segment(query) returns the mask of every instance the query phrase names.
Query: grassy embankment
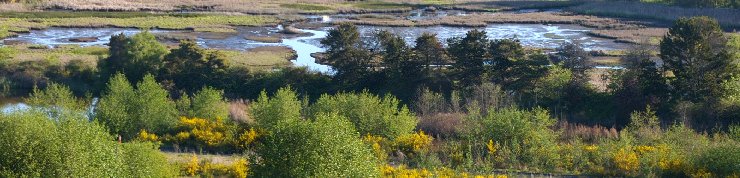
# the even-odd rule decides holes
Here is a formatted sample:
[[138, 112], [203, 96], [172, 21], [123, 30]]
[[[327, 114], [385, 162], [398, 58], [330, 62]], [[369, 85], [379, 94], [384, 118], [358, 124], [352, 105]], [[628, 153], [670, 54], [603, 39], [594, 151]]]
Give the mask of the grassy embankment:
[[[46, 62], [53, 65], [63, 65], [73, 61], [80, 61], [87, 66], [93, 68], [97, 65], [98, 59], [107, 57], [108, 53], [108, 49], [104, 47], [99, 46], [81, 47], [77, 45], [63, 45], [56, 48], [47, 48], [46, 46], [22, 44], [20, 45], [12, 45], [0, 48], [0, 54], [7, 56], [9, 60], [3, 61], [9, 64], [28, 62]], [[284, 67], [290, 65], [289, 59], [292, 59], [295, 54], [293, 50], [286, 47], [262, 47], [246, 51], [218, 50], [226, 56], [228, 64], [233, 67], [245, 67], [251, 70], [268, 70], [274, 67]]]
[[259, 26], [273, 24], [279, 22], [278, 18], [267, 16], [241, 15], [205, 14], [197, 14], [187, 15], [171, 14], [139, 13], [132, 12], [114, 15], [116, 13], [90, 12], [80, 12], [63, 14], [56, 12], [33, 12], [23, 13], [13, 12], [9, 13], [0, 13], [0, 33], [0, 39], [20, 33], [28, 32], [33, 29], [42, 29], [52, 27], [110, 27], [133, 28], [150, 29], [154, 28], [161, 29], [184, 30], [189, 30], [205, 32], [235, 32], [234, 26]]

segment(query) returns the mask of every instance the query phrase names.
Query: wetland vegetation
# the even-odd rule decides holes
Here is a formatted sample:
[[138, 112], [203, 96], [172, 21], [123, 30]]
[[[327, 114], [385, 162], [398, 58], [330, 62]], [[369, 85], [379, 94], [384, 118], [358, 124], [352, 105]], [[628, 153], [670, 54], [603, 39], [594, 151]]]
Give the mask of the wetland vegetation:
[[735, 30], [740, 11], [735, 0], [676, 0], [464, 1], [430, 0], [339, 1], [309, 0], [304, 1], [174, 0], [148, 1], [121, 0], [0, 0], [0, 151], [0, 177], [497, 177], [547, 176], [552, 177], [740, 177], [740, 79], [740, 35]]

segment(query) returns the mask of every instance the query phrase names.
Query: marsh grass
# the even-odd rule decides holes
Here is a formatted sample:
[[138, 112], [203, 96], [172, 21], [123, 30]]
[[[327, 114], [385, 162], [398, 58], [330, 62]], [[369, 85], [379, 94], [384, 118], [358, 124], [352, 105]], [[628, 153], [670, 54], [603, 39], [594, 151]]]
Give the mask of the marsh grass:
[[601, 2], [594, 2], [584, 3], [581, 5], [569, 7], [566, 10], [584, 14], [611, 16], [627, 18], [646, 19], [651, 19], [669, 22], [676, 20], [682, 17], [703, 16], [709, 16], [718, 20], [721, 26], [727, 29], [735, 29], [740, 28], [740, 14], [737, 9], [709, 8], [686, 8], [657, 4], [633, 2], [621, 1], [617, 2], [611, 1], [605, 1]]
[[276, 67], [285, 67], [291, 65], [290, 60], [294, 59], [295, 53], [291, 48], [280, 46], [269, 46], [267, 47], [260, 47], [248, 50], [249, 51], [242, 51], [222, 50], [221, 52], [227, 57], [229, 65], [235, 67], [245, 67], [251, 70], [268, 70], [272, 69]]
[[[54, 13], [50, 14], [30, 15], [34, 13], [19, 13], [15, 15], [25, 18], [0, 18], [0, 38], [6, 38], [21, 33], [27, 32], [33, 29], [43, 29], [51, 27], [110, 27], [129, 28], [152, 29], [185, 30], [190, 30], [202, 32], [222, 32], [231, 33], [235, 32], [234, 26], [259, 26], [277, 23], [279, 20], [274, 17], [268, 16], [242, 15], [218, 15], [214, 14], [204, 15], [158, 15], [138, 17], [140, 13], [133, 13], [130, 15], [122, 15], [121, 18], [86, 16], [87, 12], [75, 15], [67, 15], [64, 17], [53, 17]], [[108, 13], [93, 13], [93, 15], [107, 16]], [[37, 16], [40, 18], [29, 18], [32, 16]]]
[[10, 60], [6, 60], [11, 63], [15, 63], [39, 61], [53, 62], [59, 64], [65, 64], [74, 60], [79, 60], [91, 67], [95, 67], [98, 59], [106, 57], [108, 53], [108, 49], [104, 47], [99, 46], [81, 47], [77, 45], [62, 45], [55, 48], [40, 48], [35, 45], [14, 45], [2, 47], [11, 50]]
[[312, 4], [296, 3], [292, 3], [290, 4], [281, 4], [280, 7], [295, 9], [297, 9], [307, 11], [325, 11], [332, 10], [332, 8], [327, 6], [316, 4]]
[[190, 13], [186, 14], [164, 13], [135, 12], [112, 12], [90, 11], [79, 11], [75, 12], [63, 11], [42, 11], [40, 12], [0, 12], [0, 17], [7, 18], [70, 18], [93, 17], [116, 18], [123, 18], [146, 17], [165, 16], [186, 17], [190, 17], [203, 16], [203, 14]]
[[388, 16], [381, 16], [377, 17], [371, 16], [360, 16], [356, 19], [352, 19], [345, 21], [360, 25], [391, 26], [434, 26], [438, 25], [468, 27], [482, 27], [492, 23], [509, 23], [532, 24], [575, 24], [588, 27], [603, 29], [632, 29], [641, 28], [641, 26], [635, 22], [626, 21], [615, 19], [598, 17], [587, 15], [577, 15], [565, 13], [538, 12], [536, 13], [508, 13], [486, 14], [472, 14], [465, 16], [447, 16], [436, 19], [428, 19], [415, 21], [404, 19], [400, 17], [392, 18], [388, 18]]
[[514, 0], [507, 0], [503, 1], [477, 1], [457, 3], [454, 4], [453, 7], [462, 9], [482, 11], [510, 11], [524, 9], [547, 9], [562, 8], [576, 5], [580, 2], [574, 1], [548, 1]]
[[640, 28], [638, 29], [624, 29], [618, 30], [614, 29], [596, 30], [589, 31], [587, 34], [596, 37], [612, 39], [616, 40], [620, 42], [640, 44], [644, 44], [657, 45], [656, 41], [652, 39], [658, 39], [667, 33], [667, 28]]
[[382, 9], [409, 9], [414, 7], [414, 5], [409, 4], [405, 4], [386, 2], [359, 2], [361, 3], [357, 3], [353, 4], [353, 6], [361, 9], [375, 9], [373, 10]]

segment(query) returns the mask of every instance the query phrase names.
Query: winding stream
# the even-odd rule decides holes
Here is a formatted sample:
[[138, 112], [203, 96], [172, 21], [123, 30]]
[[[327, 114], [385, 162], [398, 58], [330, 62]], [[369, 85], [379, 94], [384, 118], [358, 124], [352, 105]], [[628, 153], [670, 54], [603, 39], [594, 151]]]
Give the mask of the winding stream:
[[316, 45], [308, 43], [309, 40], [316, 40], [325, 38], [329, 34], [325, 31], [309, 30], [304, 30], [302, 31], [313, 34], [311, 36], [305, 37], [301, 37], [289, 39], [283, 39], [281, 43], [295, 50], [297, 54], [297, 59], [292, 61], [295, 65], [300, 66], [305, 66], [312, 70], [324, 72], [330, 72], [330, 66], [326, 65], [318, 64], [315, 58], [310, 55], [318, 52], [324, 52], [324, 49]]

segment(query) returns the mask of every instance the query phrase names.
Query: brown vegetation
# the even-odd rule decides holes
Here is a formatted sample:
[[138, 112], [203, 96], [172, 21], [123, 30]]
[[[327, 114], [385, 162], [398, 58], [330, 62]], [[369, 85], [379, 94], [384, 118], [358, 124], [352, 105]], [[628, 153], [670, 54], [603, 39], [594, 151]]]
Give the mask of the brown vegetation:
[[557, 127], [562, 131], [561, 140], [569, 140], [578, 139], [589, 142], [596, 142], [602, 139], [618, 139], [619, 135], [618, 131], [614, 128], [609, 128], [597, 125], [595, 126], [587, 126], [585, 125], [568, 123], [567, 121], [560, 121]]
[[419, 122], [417, 128], [426, 132], [438, 138], [446, 138], [451, 136], [455, 136], [457, 131], [457, 127], [461, 124], [465, 114], [461, 113], [436, 113], [432, 114], [419, 116]]
[[249, 106], [248, 101], [241, 99], [229, 102], [229, 115], [232, 120], [242, 123], [250, 124], [254, 124], [254, 120], [253, 119], [249, 117], [248, 110]]
[[656, 4], [649, 4], [636, 2], [618, 1], [605, 1], [601, 2], [595, 2], [585, 3], [581, 5], [567, 8], [566, 10], [584, 14], [602, 15], [631, 18], [651, 19], [671, 22], [682, 17], [703, 16], [709, 16], [718, 20], [721, 25], [726, 28], [740, 28], [740, 13], [737, 9], [709, 8], [686, 8]]
[[654, 45], [658, 43], [660, 38], [667, 33], [667, 28], [641, 28], [639, 29], [623, 29], [615, 30], [617, 29], [601, 30], [593, 30], [588, 32], [589, 35], [603, 38], [614, 39], [620, 42], [639, 44], [650, 44]]
[[603, 29], [636, 29], [641, 27], [642, 25], [636, 22], [630, 21], [624, 21], [615, 19], [584, 15], [577, 15], [566, 13], [541, 12], [535, 13], [508, 13], [486, 14], [472, 14], [465, 16], [448, 16], [437, 19], [422, 20], [416, 21], [399, 18], [394, 19], [390, 19], [385, 16], [382, 18], [377, 18], [362, 16], [349, 20], [337, 22], [348, 22], [360, 25], [395, 26], [432, 26], [439, 25], [454, 26], [477, 27], [481, 27], [491, 23], [514, 23], [537, 24], [576, 24], [588, 27]]

